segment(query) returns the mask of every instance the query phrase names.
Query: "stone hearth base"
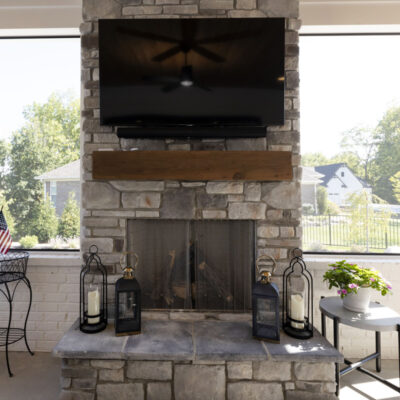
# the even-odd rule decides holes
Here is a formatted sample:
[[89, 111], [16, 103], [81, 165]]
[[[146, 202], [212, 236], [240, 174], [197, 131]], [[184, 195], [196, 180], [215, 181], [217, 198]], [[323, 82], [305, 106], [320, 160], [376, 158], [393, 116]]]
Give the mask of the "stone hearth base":
[[112, 326], [97, 335], [88, 335], [81, 333], [75, 324], [54, 349], [54, 355], [63, 358], [60, 399], [65, 400], [211, 400], [293, 400], [335, 399], [335, 363], [343, 358], [317, 331], [311, 340], [299, 341], [283, 335], [279, 345], [254, 340], [251, 336], [251, 325], [247, 322], [198, 321], [194, 322], [170, 321], [143, 321], [143, 335], [115, 338]]

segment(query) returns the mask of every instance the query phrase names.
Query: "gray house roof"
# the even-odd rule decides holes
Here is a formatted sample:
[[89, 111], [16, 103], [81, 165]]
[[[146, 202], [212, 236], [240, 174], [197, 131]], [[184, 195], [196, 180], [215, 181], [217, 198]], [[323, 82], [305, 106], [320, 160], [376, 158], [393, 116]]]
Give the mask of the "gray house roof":
[[45, 181], [80, 181], [80, 159], [69, 163], [38, 176], [34, 179]]
[[370, 185], [365, 182], [364, 180], [359, 177], [350, 169], [346, 163], [335, 163], [335, 164], [316, 166], [315, 169], [318, 173], [320, 173], [324, 175], [322, 185], [326, 187], [329, 181], [334, 177], [341, 179], [336, 175], [337, 170], [341, 167], [344, 167], [351, 171], [354, 176], [358, 179], [362, 186], [366, 188], [370, 188]]
[[323, 178], [323, 174], [317, 172], [314, 167], [312, 167], [302, 166], [302, 178], [301, 183], [304, 184], [317, 184], [321, 183]]

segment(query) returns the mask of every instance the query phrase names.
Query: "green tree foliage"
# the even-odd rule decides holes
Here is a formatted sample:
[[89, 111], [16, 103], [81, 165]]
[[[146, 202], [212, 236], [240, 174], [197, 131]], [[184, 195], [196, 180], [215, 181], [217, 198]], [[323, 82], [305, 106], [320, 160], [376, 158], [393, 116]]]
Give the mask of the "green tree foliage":
[[385, 232], [389, 225], [391, 214], [390, 210], [375, 211], [371, 206], [371, 196], [365, 190], [358, 193], [354, 193], [349, 196], [347, 201], [350, 207], [350, 236], [352, 240], [352, 244], [361, 245], [365, 244], [368, 248], [368, 244], [375, 232]]
[[15, 223], [11, 213], [9, 209], [9, 205], [2, 191], [0, 189], [0, 209], [3, 208], [3, 213], [6, 220], [7, 225], [11, 235], [12, 237], [15, 231]]
[[58, 235], [65, 239], [74, 238], [79, 236], [80, 232], [80, 211], [73, 192], [70, 192], [65, 206], [63, 212], [59, 221], [58, 230]]
[[377, 142], [377, 148], [375, 160], [377, 180], [374, 189], [374, 193], [390, 203], [396, 202], [396, 196], [393, 191], [392, 182], [389, 180], [398, 172], [400, 163], [400, 106], [391, 108], [387, 111], [378, 125], [375, 131], [375, 135]]
[[[11, 212], [15, 219], [18, 237], [35, 234], [37, 219], [43, 211], [42, 201], [43, 193], [43, 183], [34, 178], [44, 173], [79, 158], [79, 137], [80, 133], [79, 116], [79, 100], [73, 99], [70, 95], [52, 94], [45, 104], [33, 103], [24, 110], [25, 122], [21, 129], [13, 133], [8, 154], [6, 158], [7, 172], [4, 181], [6, 198], [13, 201], [9, 205]], [[38, 237], [41, 242], [48, 234], [41, 234]]]
[[342, 134], [342, 138], [341, 145], [343, 149], [347, 150], [347, 156], [349, 159], [347, 163], [350, 168], [360, 177], [367, 181], [368, 183], [372, 183], [372, 172], [377, 145], [377, 139], [373, 129], [364, 127], [355, 127]]
[[321, 165], [325, 165], [329, 164], [328, 158], [321, 153], [307, 153], [303, 155], [302, 156], [302, 165], [305, 166], [313, 167]]
[[398, 203], [400, 203], [400, 171], [399, 171], [391, 177], [390, 180], [393, 189], [393, 193]]
[[319, 215], [323, 215], [327, 213], [328, 198], [327, 189], [323, 186], [319, 186], [318, 185], [316, 197], [317, 195], [317, 201], [318, 213]]
[[25, 249], [30, 249], [35, 247], [38, 243], [38, 239], [37, 237], [33, 235], [34, 236], [26, 236], [21, 238], [19, 242], [20, 242], [21, 247]]
[[47, 200], [39, 202], [38, 207], [35, 207], [35, 211], [37, 211], [37, 215], [34, 215], [34, 224], [31, 228], [33, 235], [37, 237], [40, 243], [46, 243], [52, 238], [56, 237], [57, 232], [58, 228], [58, 220], [55, 209], [49, 198]]

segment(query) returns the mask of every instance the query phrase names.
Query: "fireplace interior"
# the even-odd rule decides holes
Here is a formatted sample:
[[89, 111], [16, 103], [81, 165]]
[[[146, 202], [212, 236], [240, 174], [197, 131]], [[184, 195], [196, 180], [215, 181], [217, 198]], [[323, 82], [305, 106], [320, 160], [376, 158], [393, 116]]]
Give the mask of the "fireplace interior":
[[128, 251], [135, 253], [140, 257], [136, 275], [142, 290], [142, 304], [144, 309], [179, 309], [233, 311], [242, 312], [251, 310], [251, 287], [254, 268], [255, 240], [254, 222], [249, 220], [241, 221], [146, 220], [129, 220], [128, 225]]

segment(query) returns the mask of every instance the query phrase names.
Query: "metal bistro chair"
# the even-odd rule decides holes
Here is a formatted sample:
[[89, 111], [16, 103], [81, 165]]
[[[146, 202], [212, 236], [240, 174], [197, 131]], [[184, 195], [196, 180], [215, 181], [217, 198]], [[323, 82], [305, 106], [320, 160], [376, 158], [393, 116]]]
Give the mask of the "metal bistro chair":
[[[29, 346], [27, 341], [26, 330], [27, 324], [32, 302], [32, 290], [30, 282], [26, 276], [29, 253], [21, 251], [17, 252], [13, 251], [9, 251], [6, 255], [0, 255], [0, 291], [5, 297], [9, 306], [9, 310], [8, 327], [0, 327], [0, 346], [5, 346], [6, 359], [9, 376], [12, 377], [13, 375], [10, 368], [8, 350], [9, 345], [10, 345], [24, 339], [27, 349], [31, 355], [34, 355]], [[23, 328], [17, 328], [11, 327], [13, 308], [13, 301], [16, 290], [22, 281], [29, 289], [29, 303]], [[15, 285], [10, 285], [13, 281]]]

